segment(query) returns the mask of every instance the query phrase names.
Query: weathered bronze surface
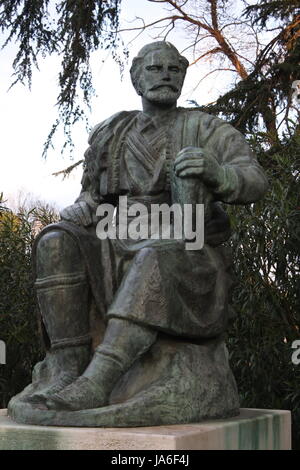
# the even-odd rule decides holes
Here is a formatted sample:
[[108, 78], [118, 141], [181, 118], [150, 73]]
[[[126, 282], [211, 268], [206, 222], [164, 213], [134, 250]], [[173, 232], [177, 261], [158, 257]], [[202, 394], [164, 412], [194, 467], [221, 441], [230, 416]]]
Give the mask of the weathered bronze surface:
[[[147, 426], [196, 422], [206, 419], [230, 417], [239, 413], [238, 391], [228, 361], [224, 335], [232, 311], [230, 303], [232, 260], [229, 248], [225, 244], [231, 234], [229, 220], [222, 204], [247, 204], [261, 199], [267, 188], [267, 181], [261, 168], [242, 135], [226, 122], [197, 110], [178, 108], [176, 104], [182, 88], [188, 63], [170, 43], [157, 42], [145, 46], [133, 61], [131, 72], [133, 84], [142, 101], [143, 111], [119, 112], [95, 127], [90, 134], [80, 195], [76, 202], [62, 211], [60, 223], [47, 226], [39, 236], [34, 247], [34, 260], [36, 272], [36, 287], [46, 348], [46, 359], [35, 366], [32, 383], [9, 403], [9, 413], [16, 421], [34, 424], [66, 426]], [[127, 195], [129, 205], [138, 202], [145, 204], [200, 203], [205, 204], [205, 244], [201, 250], [186, 250], [184, 240], [144, 239], [99, 239], [96, 235], [96, 209], [100, 204], [109, 203], [118, 206], [119, 195]]]

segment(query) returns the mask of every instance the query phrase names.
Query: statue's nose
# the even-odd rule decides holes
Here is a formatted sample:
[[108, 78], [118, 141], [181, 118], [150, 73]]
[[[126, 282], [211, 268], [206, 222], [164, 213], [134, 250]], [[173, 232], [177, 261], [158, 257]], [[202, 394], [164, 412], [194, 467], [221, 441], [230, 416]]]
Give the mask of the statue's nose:
[[168, 71], [164, 72], [162, 79], [164, 81], [169, 81], [171, 80], [170, 75]]

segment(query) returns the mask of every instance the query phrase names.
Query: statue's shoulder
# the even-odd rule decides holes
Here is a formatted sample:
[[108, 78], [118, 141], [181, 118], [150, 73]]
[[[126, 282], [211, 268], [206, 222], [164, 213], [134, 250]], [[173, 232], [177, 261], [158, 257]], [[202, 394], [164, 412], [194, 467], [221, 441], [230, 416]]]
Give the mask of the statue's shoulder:
[[93, 127], [89, 135], [88, 142], [91, 145], [96, 140], [106, 134], [114, 131], [115, 127], [122, 123], [123, 121], [127, 121], [127, 119], [135, 116], [139, 111], [136, 110], [132, 111], [121, 111], [116, 113], [100, 123]]
[[228, 124], [227, 122], [223, 120], [212, 114], [205, 112], [198, 108], [179, 108], [180, 112], [184, 114], [188, 119], [196, 122], [207, 127], [217, 127]]
[[200, 135], [202, 140], [208, 142], [212, 142], [216, 139], [217, 141], [221, 139], [237, 139], [239, 140], [244, 139], [243, 135], [230, 123], [212, 114], [203, 111], [197, 108], [183, 108], [183, 113], [184, 111], [186, 117], [185, 121], [189, 127]]

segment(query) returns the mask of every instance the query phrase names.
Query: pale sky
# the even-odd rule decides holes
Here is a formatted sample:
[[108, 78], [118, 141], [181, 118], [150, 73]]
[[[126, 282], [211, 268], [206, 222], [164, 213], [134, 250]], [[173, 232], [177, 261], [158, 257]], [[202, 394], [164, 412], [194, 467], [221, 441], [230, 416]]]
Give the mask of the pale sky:
[[[40, 60], [40, 71], [34, 71], [31, 91], [19, 84], [7, 92], [11, 83], [12, 63], [16, 49], [13, 44], [0, 53], [0, 113], [1, 149], [0, 192], [4, 192], [5, 198], [11, 202], [19, 191], [32, 193], [34, 197], [56, 204], [60, 209], [74, 202], [80, 191], [81, 167], [73, 172], [67, 180], [50, 175], [56, 171], [65, 168], [82, 157], [87, 145], [88, 136], [84, 124], [76, 130], [74, 161], [69, 160], [67, 153], [63, 158], [60, 151], [63, 140], [57, 138], [55, 150], [50, 150], [46, 162], [42, 157], [43, 144], [56, 117], [55, 102], [58, 94], [57, 79], [59, 68], [59, 57], [53, 57]], [[129, 79], [129, 69], [131, 61], [141, 47], [154, 39], [145, 33], [129, 45], [130, 58], [128, 63], [125, 67], [123, 80], [121, 81], [119, 69], [110, 56], [100, 51], [93, 55], [91, 62], [97, 96], [93, 101], [90, 123], [94, 125], [120, 110], [141, 109], [140, 99], [136, 94]], [[197, 66], [189, 68], [182, 96], [177, 104], [188, 107], [187, 99], [194, 99], [202, 105], [212, 101], [221, 93], [225, 91], [228, 81], [224, 78], [220, 81], [217, 74], [213, 75], [195, 90], [193, 90], [205, 65], [201, 65], [201, 72]], [[129, 27], [126, 22], [137, 16], [145, 18], [149, 22], [165, 14], [161, 5], [155, 5], [139, 0], [123, 0], [122, 17], [123, 27]], [[184, 35], [176, 35], [169, 38], [180, 51], [186, 46]], [[126, 43], [137, 34], [122, 35]], [[191, 56], [186, 52], [186, 57], [191, 61]]]

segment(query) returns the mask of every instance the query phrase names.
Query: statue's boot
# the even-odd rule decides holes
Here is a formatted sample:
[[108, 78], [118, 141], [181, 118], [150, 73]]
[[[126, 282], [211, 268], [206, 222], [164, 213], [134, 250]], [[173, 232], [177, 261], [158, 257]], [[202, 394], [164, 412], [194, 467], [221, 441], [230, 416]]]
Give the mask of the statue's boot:
[[45, 402], [48, 409], [65, 410], [77, 410], [97, 408], [107, 405], [109, 401], [109, 397], [114, 387], [118, 381], [134, 362], [152, 346], [156, 339], [157, 333], [149, 328], [135, 324], [129, 321], [122, 319], [113, 318], [109, 320], [106, 332], [102, 343], [96, 348], [95, 353], [91, 362], [81, 377], [80, 377], [73, 383], [54, 395]]
[[56, 231], [47, 233], [39, 242], [37, 250], [37, 278], [35, 283], [38, 301], [43, 323], [50, 343], [50, 347], [43, 365], [46, 370], [46, 374], [48, 378], [46, 385], [35, 392], [28, 400], [34, 402], [47, 398], [63, 389], [82, 374], [90, 360], [91, 340], [89, 329], [89, 288], [85, 268], [75, 241], [65, 232]]

